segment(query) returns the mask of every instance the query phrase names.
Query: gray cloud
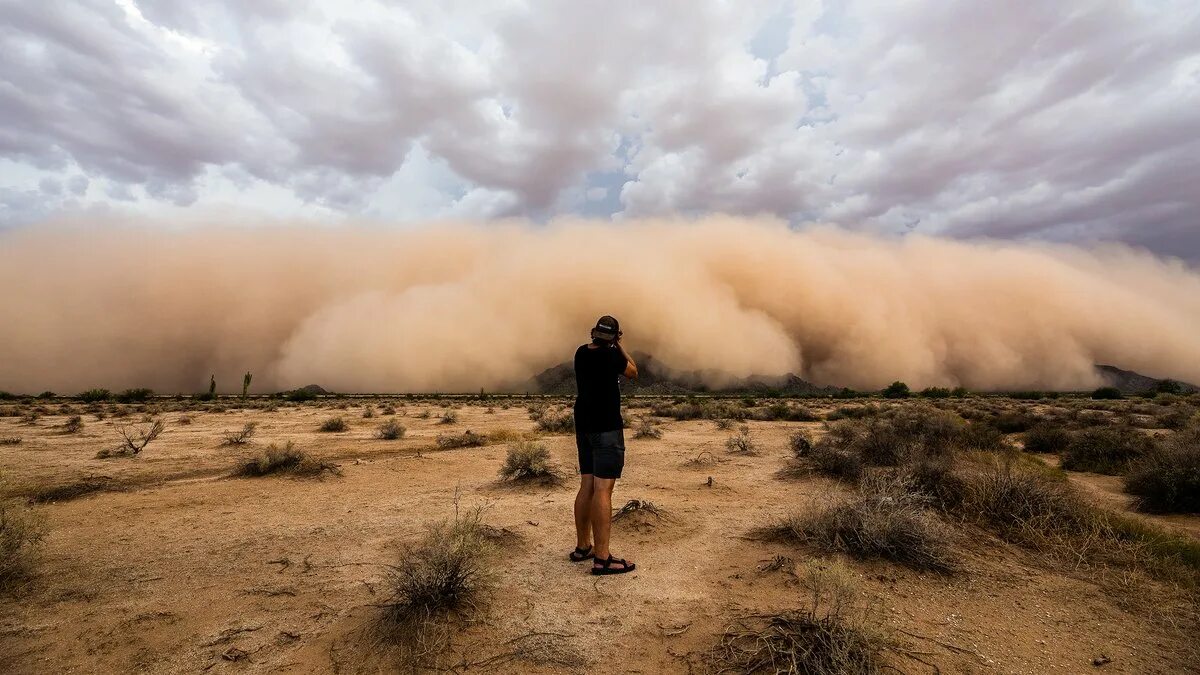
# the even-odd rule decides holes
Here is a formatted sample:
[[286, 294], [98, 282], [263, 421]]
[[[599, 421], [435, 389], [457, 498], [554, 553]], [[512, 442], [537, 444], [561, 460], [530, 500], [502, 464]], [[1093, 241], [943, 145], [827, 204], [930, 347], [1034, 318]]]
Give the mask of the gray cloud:
[[[133, 209], [156, 203], [205, 207], [241, 188], [214, 186], [214, 174], [283, 188], [296, 199], [342, 212], [381, 215], [413, 190], [430, 216], [550, 216], [567, 211], [627, 217], [680, 213], [774, 214], [796, 222], [826, 222], [874, 230], [1057, 240], [1118, 239], [1197, 262], [1200, 196], [1200, 10], [1192, 3], [975, 3], [766, 0], [736, 4], [688, 1], [470, 2], [228, 2], [0, 0], [0, 157], [30, 169], [27, 185], [6, 188], [2, 219], [33, 221], [59, 208], [63, 194], [121, 201]], [[34, 196], [45, 173], [67, 189]], [[597, 185], [608, 189], [601, 200], [585, 196]]]

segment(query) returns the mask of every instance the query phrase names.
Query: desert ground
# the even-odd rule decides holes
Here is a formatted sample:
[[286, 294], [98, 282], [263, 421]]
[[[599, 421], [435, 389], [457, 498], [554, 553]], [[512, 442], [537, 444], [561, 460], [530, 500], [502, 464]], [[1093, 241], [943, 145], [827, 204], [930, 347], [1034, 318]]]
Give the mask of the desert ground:
[[[835, 617], [877, 637], [878, 667], [906, 673], [1172, 673], [1198, 670], [1197, 586], [1200, 515], [1139, 513], [1118, 476], [1058, 469], [1058, 455], [1022, 451], [1030, 427], [1039, 421], [1076, 430], [1122, 425], [1155, 440], [1184, 432], [1157, 422], [1169, 414], [1195, 415], [1200, 397], [1112, 400], [975, 397], [934, 401], [626, 399], [626, 469], [613, 497], [614, 509], [635, 500], [653, 505], [624, 515], [614, 525], [613, 552], [638, 564], [635, 573], [598, 578], [566, 558], [574, 543], [571, 509], [577, 483], [574, 435], [560, 423], [569, 398], [333, 397], [300, 403], [232, 398], [205, 403], [168, 399], [129, 404], [31, 400], [0, 403], [0, 488], [14, 510], [39, 523], [45, 538], [28, 552], [27, 568], [0, 596], [0, 661], [3, 672], [389, 672], [409, 670], [551, 673], [776, 672], [779, 663], [752, 660], [753, 635], [775, 616], [792, 611], [830, 612], [818, 580], [836, 577], [846, 606]], [[779, 534], [778, 524], [853, 499], [867, 488], [812, 465], [797, 431], [819, 446], [832, 428], [916, 412], [997, 429], [996, 439], [950, 450], [964, 475], [1017, 470], [1057, 482], [1089, 507], [1145, 528], [1127, 551], [1108, 530], [1042, 536], [1034, 520], [1001, 530], [961, 507], [922, 502], [920, 519], [939, 529], [944, 568]], [[417, 651], [379, 625], [394, 597], [393, 571], [406, 565], [430, 526], [481, 509], [488, 546], [478, 551], [479, 587], [468, 604], [428, 618], [444, 630], [437, 645]], [[288, 441], [307, 455], [315, 475], [234, 476], [238, 465]], [[544, 445], [561, 481], [500, 480], [498, 474], [510, 448]], [[136, 456], [96, 457], [121, 445], [120, 429], [147, 430], [155, 419], [166, 425]], [[377, 438], [380, 425], [393, 419], [406, 429], [396, 441]], [[469, 429], [483, 445], [446, 447]], [[250, 422], [256, 426], [243, 444], [225, 440]], [[345, 431], [318, 430], [332, 416], [344, 419]], [[867, 467], [864, 476], [902, 471], [901, 467]], [[83, 428], [64, 427], [77, 414]]]

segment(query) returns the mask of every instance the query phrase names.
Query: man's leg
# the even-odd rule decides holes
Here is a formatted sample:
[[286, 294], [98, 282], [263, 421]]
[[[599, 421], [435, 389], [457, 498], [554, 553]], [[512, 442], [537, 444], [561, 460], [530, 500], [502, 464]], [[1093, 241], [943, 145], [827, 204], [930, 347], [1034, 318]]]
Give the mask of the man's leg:
[[611, 495], [617, 479], [594, 478], [593, 497], [590, 510], [591, 518], [591, 527], [594, 538], [594, 553], [597, 560], [606, 560], [610, 556], [611, 510]]
[[577, 547], [582, 550], [588, 549], [592, 544], [592, 533], [591, 508], [593, 500], [594, 482], [592, 474], [582, 474], [579, 490], [576, 497], [574, 507], [574, 514], [577, 537]]

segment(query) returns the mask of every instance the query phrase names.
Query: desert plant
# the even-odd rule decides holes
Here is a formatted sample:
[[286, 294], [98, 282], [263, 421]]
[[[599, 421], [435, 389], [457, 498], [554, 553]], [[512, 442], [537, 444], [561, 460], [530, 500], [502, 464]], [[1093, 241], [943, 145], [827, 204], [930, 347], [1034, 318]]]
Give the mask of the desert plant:
[[718, 673], [790, 673], [810, 675], [871, 675], [884, 672], [887, 666], [883, 653], [889, 643], [867, 613], [853, 606], [857, 592], [852, 574], [838, 562], [819, 566], [809, 565], [798, 576], [809, 592], [809, 606], [799, 610], [743, 617], [724, 631], [718, 643], [708, 654]]
[[648, 419], [642, 419], [635, 428], [634, 438], [645, 438], [658, 439], [662, 437], [662, 430]]
[[56, 393], [52, 391], [47, 390], [40, 393], [36, 397], [37, 399], [44, 400], [48, 400], [56, 398]]
[[760, 532], [767, 537], [810, 545], [827, 552], [839, 552], [863, 559], [880, 558], [891, 560], [919, 570], [951, 572], [958, 568], [951, 551], [952, 538], [950, 529], [926, 510], [927, 500], [903, 479], [882, 477], [863, 483], [862, 494], [807, 512], [787, 517], [779, 523]]
[[137, 456], [165, 430], [165, 422], [161, 419], [156, 419], [147, 426], [136, 426], [131, 424], [118, 427], [118, 432], [122, 438], [122, 444], [116, 449], [103, 449], [97, 454], [97, 458], [102, 458], [126, 456]]
[[1134, 496], [1138, 507], [1150, 512], [1181, 512], [1200, 513], [1200, 428], [1194, 428], [1186, 432], [1179, 433], [1145, 455], [1134, 463], [1125, 479], [1125, 490]]
[[1091, 394], [1091, 398], [1097, 400], [1117, 400], [1125, 398], [1122, 393], [1118, 388], [1110, 386], [1106, 386], [1095, 389]]
[[910, 396], [910, 390], [907, 384], [901, 381], [896, 381], [881, 390], [881, 394], [886, 398], [906, 398]]
[[394, 420], [388, 420], [381, 424], [376, 433], [376, 437], [381, 440], [397, 440], [403, 438], [406, 432], [406, 428]]
[[390, 595], [382, 607], [378, 628], [382, 636], [401, 648], [404, 656], [418, 662], [438, 654], [448, 641], [451, 633], [444, 627], [448, 621], [477, 609], [492, 582], [489, 568], [483, 561], [491, 549], [479, 507], [459, 512], [456, 507], [455, 519], [436, 523], [428, 527], [420, 541], [404, 549], [396, 565], [387, 567]]
[[573, 433], [575, 430], [575, 422], [573, 413], [570, 409], [560, 413], [546, 412], [539, 417], [536, 421], [536, 426], [539, 431], [550, 433]]
[[91, 403], [105, 401], [111, 397], [111, 392], [106, 389], [98, 388], [84, 391], [77, 395], [77, 396], [81, 401]]
[[210, 400], [214, 400], [216, 397], [216, 389], [215, 374], [210, 376], [210, 382], [208, 392], [208, 396]]
[[[807, 458], [809, 467], [815, 472], [835, 478], [852, 482], [857, 482], [863, 475], [865, 467], [860, 453], [850, 450], [839, 449], [828, 444], [818, 443], [810, 452]], [[802, 467], [806, 465], [799, 465], [789, 473], [803, 473]]]
[[328, 418], [318, 427], [318, 431], [322, 432], [331, 433], [344, 432], [348, 430], [348, 425], [343, 417], [339, 416], [333, 416]]
[[127, 389], [119, 393], [115, 397], [116, 401], [122, 403], [143, 403], [153, 396], [153, 390], [145, 388], [136, 388], [132, 389]]
[[387, 404], [381, 408], [381, 415], [389, 416], [396, 415], [396, 409], [392, 404]]
[[228, 431], [224, 432], [223, 445], [243, 445], [248, 443], [256, 430], [257, 422], [246, 422], [240, 430], [236, 431]]
[[456, 412], [452, 410], [446, 410], [442, 415], [438, 421], [439, 424], [446, 425], [456, 424], [458, 420], [458, 416]]
[[362, 416], [365, 419], [369, 419], [374, 417], [374, 410], [370, 405], [366, 405], [363, 409]]
[[927, 387], [919, 392], [919, 396], [923, 398], [935, 399], [950, 398], [953, 392], [948, 388], [932, 387]]
[[235, 475], [246, 477], [259, 477], [274, 474], [285, 474], [311, 477], [321, 475], [326, 472], [341, 473], [336, 465], [312, 459], [305, 453], [295, 447], [293, 441], [288, 441], [282, 448], [272, 444], [262, 451], [239, 464], [235, 471]]
[[806, 422], [815, 421], [820, 418], [804, 406], [794, 406], [784, 402], [777, 402], [768, 406], [754, 415], [754, 419], [765, 421], [795, 421]]
[[84, 427], [84, 423], [81, 415], [73, 415], [66, 420], [63, 425], [63, 432], [68, 434], [79, 433]]
[[188, 415], [182, 415], [177, 419], [176, 423], [180, 425], [189, 425], [193, 422], [192, 418]]
[[11, 437], [0, 437], [0, 445], [16, 445], [20, 444], [23, 440], [19, 437], [13, 436]]
[[1033, 427], [1024, 434], [1024, 450], [1028, 452], [1057, 454], [1066, 449], [1072, 439], [1070, 433], [1063, 428], [1046, 423], [1041, 423]]
[[451, 449], [467, 447], [474, 447], [483, 446], [486, 442], [486, 436], [467, 430], [460, 434], [453, 434], [439, 435], [436, 440], [437, 446], [442, 449]]
[[1067, 470], [1088, 471], [1113, 475], [1123, 473], [1131, 463], [1151, 450], [1155, 444], [1153, 439], [1135, 429], [1124, 427], [1097, 428], [1081, 431], [1074, 434], [1063, 453], [1061, 466]]
[[247, 398], [248, 394], [248, 390], [251, 383], [253, 377], [251, 372], [246, 372], [243, 377], [243, 381], [242, 396], [243, 399]]
[[429, 410], [427, 409], [420, 413], [415, 416], [419, 419], [429, 419], [431, 415]]
[[10, 501], [0, 500], [0, 589], [6, 589], [27, 575], [32, 566], [32, 555], [44, 536], [44, 524], [30, 509]]
[[67, 501], [98, 492], [111, 490], [114, 486], [105, 478], [86, 478], [63, 484], [42, 485], [30, 491], [28, 495], [30, 500], [36, 503]]
[[962, 427], [957, 439], [957, 445], [964, 449], [982, 451], [1002, 451], [1008, 447], [1008, 443], [1000, 430], [990, 424], [974, 421]]
[[301, 389], [290, 390], [282, 395], [286, 400], [292, 402], [306, 402], [314, 400], [317, 398], [317, 394], [310, 390], [301, 388]]
[[757, 455], [757, 445], [750, 436], [750, 432], [748, 427], [743, 426], [738, 433], [728, 438], [725, 443], [726, 450], [732, 454], [751, 455]]
[[516, 443], [509, 448], [504, 462], [499, 471], [499, 475], [502, 480], [513, 481], [522, 481], [546, 483], [558, 483], [561, 479], [561, 474], [551, 462], [549, 450], [543, 444], [527, 441]]
[[813, 443], [810, 435], [805, 430], [799, 430], [789, 436], [789, 448], [795, 458], [800, 459], [808, 456], [813, 447]]

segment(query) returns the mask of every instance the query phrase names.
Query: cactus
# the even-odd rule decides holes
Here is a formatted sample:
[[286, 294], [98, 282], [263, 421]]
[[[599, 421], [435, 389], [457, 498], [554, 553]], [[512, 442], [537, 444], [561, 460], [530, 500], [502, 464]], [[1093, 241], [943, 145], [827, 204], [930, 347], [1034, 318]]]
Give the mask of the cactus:
[[210, 399], [215, 399], [216, 393], [215, 395], [216, 385], [215, 378], [215, 374], [210, 376], [209, 395]]
[[252, 377], [252, 373], [246, 372], [243, 378], [243, 383], [242, 398], [246, 398], [248, 394], [248, 389], [251, 383]]

